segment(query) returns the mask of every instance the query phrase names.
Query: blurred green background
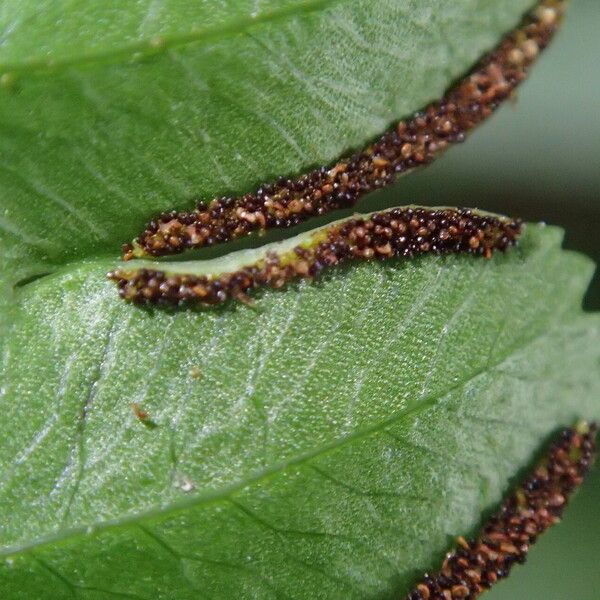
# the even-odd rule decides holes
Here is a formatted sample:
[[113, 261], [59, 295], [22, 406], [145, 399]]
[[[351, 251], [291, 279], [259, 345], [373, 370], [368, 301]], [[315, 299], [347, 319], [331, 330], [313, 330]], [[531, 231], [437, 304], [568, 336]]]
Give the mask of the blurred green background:
[[[403, 203], [479, 206], [486, 209], [520, 216], [529, 221], [544, 221], [562, 226], [566, 231], [566, 246], [584, 252], [600, 264], [600, 73], [600, 0], [573, 0], [564, 29], [533, 71], [532, 77], [519, 92], [515, 104], [503, 108], [495, 118], [474, 134], [465, 145], [448, 153], [446, 157], [427, 169], [401, 181], [394, 194], [396, 205], [400, 191]], [[526, 568], [517, 567], [511, 577], [485, 596], [487, 600], [600, 600], [600, 469], [597, 465], [586, 485], [567, 511], [564, 522], [545, 535], [531, 552]], [[600, 310], [600, 276], [597, 272], [585, 302], [586, 309]], [[386, 200], [382, 194], [379, 201], [385, 204]]]

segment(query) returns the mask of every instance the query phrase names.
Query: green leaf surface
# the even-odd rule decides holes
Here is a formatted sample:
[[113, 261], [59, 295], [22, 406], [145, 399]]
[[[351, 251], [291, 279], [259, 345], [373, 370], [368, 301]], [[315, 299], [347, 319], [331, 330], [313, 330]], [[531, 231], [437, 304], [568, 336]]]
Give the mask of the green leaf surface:
[[[114, 266], [119, 249], [158, 210], [190, 207], [194, 199], [248, 190], [261, 182], [333, 160], [435, 98], [517, 22], [532, 0], [347, 0], [102, 2], [9, 0], [0, 7], [0, 335], [0, 594], [3, 599], [208, 598], [398, 598], [424, 570], [435, 568], [455, 536], [475, 530], [484, 511], [491, 510], [555, 428], [581, 418], [599, 418], [600, 318], [580, 313], [580, 301], [593, 267], [585, 259], [560, 249], [560, 231], [529, 225], [521, 248], [487, 262], [461, 256], [357, 265], [328, 273], [320, 282], [262, 293], [256, 310], [243, 306], [181, 311], [141, 309], [122, 302], [104, 274]], [[152, 429], [137, 418], [132, 404], [149, 413]]]
[[360, 147], [398, 118], [410, 114], [441, 95], [447, 86], [515, 25], [533, 0], [374, 0], [286, 0], [207, 2], [103, 2], [11, 0], [0, 8], [0, 74], [0, 185], [3, 209], [0, 213], [0, 273], [8, 270], [15, 281], [88, 256], [113, 256], [156, 211], [190, 207], [195, 199], [248, 190], [272, 177], [301, 172], [314, 165], [329, 162], [351, 148]]
[[[139, 598], [393, 598], [404, 592], [418, 572], [434, 567], [455, 536], [473, 531], [482, 513], [497, 505], [518, 470], [527, 466], [551, 431], [580, 417], [599, 418], [600, 318], [582, 314], [578, 305], [592, 270], [588, 260], [560, 249], [561, 235], [557, 229], [529, 225], [520, 248], [488, 261], [456, 256], [362, 264], [332, 271], [318, 284], [299, 284], [295, 290], [263, 292], [257, 310], [241, 305], [206, 311], [144, 310], [121, 301], [104, 275], [110, 263], [99, 260], [76, 264], [16, 290], [11, 335], [3, 339], [0, 408], [5, 429], [0, 451], [1, 579], [5, 598], [65, 597], [108, 598], [119, 594]], [[130, 403], [138, 403], [158, 426], [151, 429], [136, 419]]]

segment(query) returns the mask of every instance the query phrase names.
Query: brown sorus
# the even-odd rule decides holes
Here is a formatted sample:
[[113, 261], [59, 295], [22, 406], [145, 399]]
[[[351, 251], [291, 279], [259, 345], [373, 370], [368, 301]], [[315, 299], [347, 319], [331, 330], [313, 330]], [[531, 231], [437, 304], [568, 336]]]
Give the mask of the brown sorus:
[[124, 267], [109, 273], [108, 277], [117, 282], [120, 294], [124, 299], [140, 303], [163, 303], [180, 304], [192, 302], [208, 305], [218, 304], [233, 299], [250, 302], [249, 293], [260, 287], [280, 288], [290, 281], [299, 278], [314, 278], [325, 268], [350, 260], [386, 259], [396, 257], [409, 257], [430, 253], [441, 254], [460, 253], [490, 258], [495, 250], [504, 251], [515, 243], [521, 231], [521, 222], [485, 213], [480, 213], [466, 209], [409, 207], [402, 207], [343, 220], [309, 234], [301, 244], [285, 252], [266, 251], [264, 257], [257, 262], [243, 266], [233, 272], [208, 275], [185, 274], [144, 268]]
[[395, 176], [429, 163], [451, 145], [464, 141], [466, 134], [491, 115], [527, 76], [530, 66], [550, 41], [562, 18], [564, 6], [563, 0], [543, 0], [518, 28], [506, 36], [496, 49], [482, 60], [470, 74], [450, 89], [442, 99], [398, 124], [362, 151], [340, 160], [336, 164], [319, 168], [295, 178], [283, 178], [274, 183], [261, 186], [255, 192], [238, 197], [224, 197], [200, 204], [192, 211], [163, 213], [148, 224], [145, 230], [133, 243], [124, 246], [123, 255], [126, 260], [137, 257], [166, 255], [229, 241], [255, 231], [293, 226], [314, 216], [353, 206], [360, 197], [393, 181]]
[[570, 496], [581, 484], [594, 459], [596, 426], [583, 423], [576, 427], [563, 430], [551, 446], [545, 457], [512, 495], [505, 500], [499, 511], [488, 520], [476, 538], [469, 541], [458, 538], [457, 549], [447, 555], [440, 572], [432, 575], [426, 574], [404, 600], [473, 600], [500, 580], [508, 576], [513, 566], [524, 562], [529, 549], [543, 532], [559, 521]]
[[143, 410], [139, 403], [134, 402], [130, 405], [133, 412], [137, 419], [143, 424], [147, 427], [151, 429], [155, 428], [157, 425], [151, 418], [147, 411]]

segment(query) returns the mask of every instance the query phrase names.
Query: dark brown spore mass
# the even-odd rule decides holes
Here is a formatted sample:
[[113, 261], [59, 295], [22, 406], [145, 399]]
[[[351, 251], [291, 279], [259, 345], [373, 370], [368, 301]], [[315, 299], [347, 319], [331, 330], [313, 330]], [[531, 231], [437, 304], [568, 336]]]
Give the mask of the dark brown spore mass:
[[507, 577], [515, 564], [523, 563], [531, 546], [543, 532], [559, 521], [571, 494], [582, 482], [594, 459], [596, 426], [583, 425], [578, 427], [564, 430], [550, 448], [546, 457], [516, 491], [503, 504], [500, 510], [489, 519], [476, 539], [467, 541], [463, 538], [458, 538], [458, 548], [447, 556], [439, 573], [426, 576], [405, 598], [405, 600], [474, 600], [500, 580]]
[[156, 270], [124, 268], [109, 273], [108, 277], [117, 282], [120, 294], [124, 299], [140, 303], [162, 303], [181, 304], [192, 302], [210, 305], [221, 303], [231, 298], [248, 302], [248, 293], [261, 286], [280, 288], [287, 282], [299, 278], [315, 278], [324, 268], [334, 266], [348, 260], [386, 259], [393, 257], [408, 257], [429, 253], [443, 254], [462, 253], [490, 258], [494, 250], [503, 251], [515, 243], [521, 228], [520, 222], [462, 209], [434, 209], [405, 207], [374, 213], [367, 217], [351, 218], [323, 229], [307, 238], [309, 242], [282, 254], [267, 251], [265, 258], [254, 264], [241, 267], [235, 272], [212, 276], [197, 276], [189, 274], [171, 274]]
[[520, 27], [506, 36], [497, 48], [477, 65], [471, 74], [458, 83], [441, 99], [407, 120], [401, 122], [360, 153], [339, 161], [333, 166], [319, 168], [294, 179], [283, 178], [272, 184], [262, 186], [255, 192], [237, 198], [225, 197], [199, 204], [194, 211], [164, 213], [148, 224], [146, 229], [134, 243], [123, 246], [124, 259], [145, 256], [159, 256], [229, 241], [252, 232], [277, 227], [290, 227], [314, 216], [353, 206], [361, 196], [391, 183], [396, 175], [429, 163], [450, 145], [464, 141], [465, 134], [489, 117], [526, 77], [530, 66], [549, 42], [562, 19], [565, 3], [560, 0], [543, 0]]

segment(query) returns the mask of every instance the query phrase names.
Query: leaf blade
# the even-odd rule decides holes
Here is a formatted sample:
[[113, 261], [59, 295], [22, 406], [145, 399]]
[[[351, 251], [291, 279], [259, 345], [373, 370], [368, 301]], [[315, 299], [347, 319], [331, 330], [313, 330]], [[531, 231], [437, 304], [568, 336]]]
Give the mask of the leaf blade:
[[[514, 26], [531, 1], [517, 0], [492, 5], [480, 0], [482, 6], [424, 4], [410, 12], [404, 4], [357, 1], [276, 23], [258, 25], [252, 36], [230, 36], [207, 45], [190, 45], [159, 54], [146, 61], [67, 70], [42, 76], [17, 78], [14, 88], [0, 89], [1, 112], [12, 117], [3, 121], [0, 150], [5, 158], [0, 174], [5, 212], [1, 221], [4, 271], [10, 271], [16, 280], [86, 255], [110, 255], [124, 240], [131, 239], [148, 216], [174, 207], [186, 208], [198, 197], [206, 199], [231, 191], [247, 190], [276, 176], [301, 172], [316, 163], [326, 163], [384, 130], [394, 120], [415, 111], [440, 94], [507, 30]], [[315, 42], [328, 51], [314, 53]]]
[[[79, 586], [105, 589], [106, 573], [94, 559], [104, 553], [114, 590], [151, 598], [150, 584], [135, 576], [151, 552], [171, 566], [162, 571], [164, 590], [174, 587], [191, 596], [202, 588], [215, 598], [260, 592], [263, 597], [302, 597], [319, 592], [327, 597], [388, 595], [406, 588], [416, 568], [425, 569], [448, 545], [447, 533], [464, 533], [503, 495], [509, 478], [529, 461], [550, 430], [575, 418], [599, 416], [593, 375], [600, 332], [598, 318], [578, 315], [579, 300], [591, 271], [590, 262], [559, 249], [561, 236], [555, 229], [529, 226], [521, 250], [488, 261], [426, 258], [382, 269], [372, 263], [333, 275], [320, 285], [263, 295], [260, 314], [246, 308], [213, 312], [146, 313], [119, 301], [111, 287], [98, 283], [106, 265], [83, 263], [78, 276], [69, 269], [33, 284], [20, 296], [31, 327], [10, 343], [13, 378], [19, 357], [13, 353], [38, 329], [36, 342], [52, 343], [50, 330], [59, 331], [64, 344], [57, 356], [70, 357], [78, 377], [65, 384], [64, 424], [45, 438], [62, 448], [43, 477], [38, 464], [48, 463], [48, 448], [41, 445], [16, 467], [15, 480], [2, 486], [3, 507], [16, 497], [28, 515], [35, 505], [37, 514], [25, 534], [20, 514], [4, 515], [4, 540], [14, 566], [1, 576], [8, 582], [37, 567], [33, 555]], [[6, 413], [17, 419], [16, 398], [27, 408], [27, 426], [2, 447], [3, 474], [10, 459], [30, 447], [48, 415], [32, 398], [57, 398], [56, 365], [39, 372], [33, 342], [21, 349], [29, 358], [28, 370], [1, 399]], [[129, 401], [141, 401], [159, 426], [150, 432], [129, 413]], [[83, 454], [78, 456], [77, 418], [88, 407]], [[81, 472], [74, 467], [52, 496], [68, 458], [85, 461]], [[40, 328], [57, 311], [65, 314], [54, 327]], [[549, 298], [545, 307], [531, 306], [531, 296]], [[32, 547], [15, 554], [7, 546], [24, 545]], [[63, 523], [53, 530], [44, 526], [50, 520]], [[189, 375], [195, 365], [202, 371], [199, 379]], [[40, 478], [34, 488], [28, 478], [32, 472]], [[94, 313], [103, 315], [92, 333]], [[44, 508], [35, 503], [40, 494], [45, 495]], [[120, 568], [116, 556], [129, 557]]]

